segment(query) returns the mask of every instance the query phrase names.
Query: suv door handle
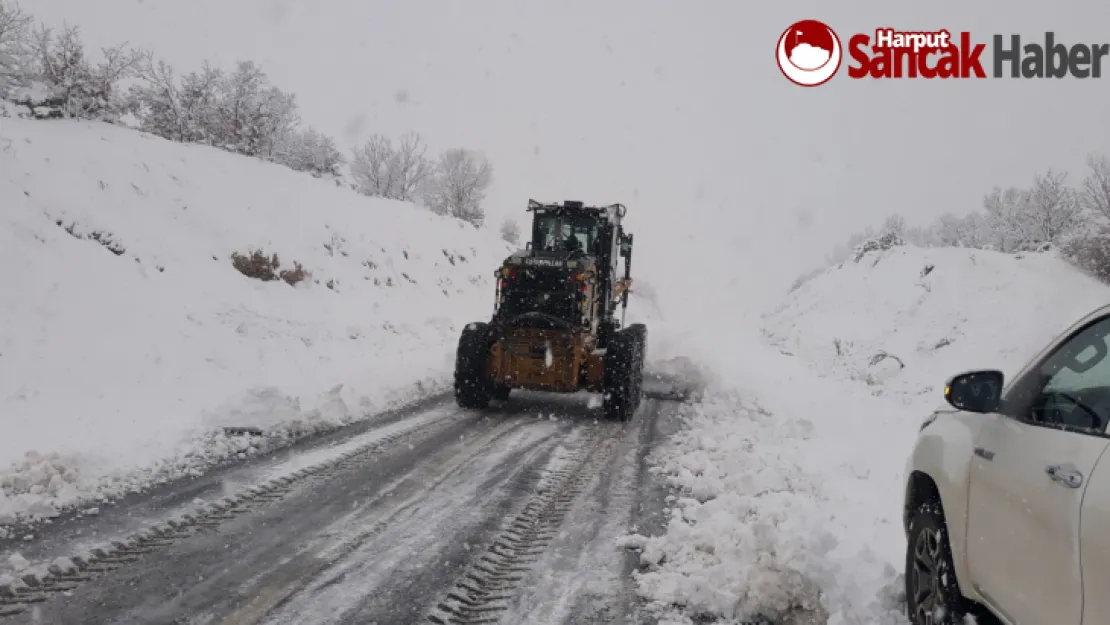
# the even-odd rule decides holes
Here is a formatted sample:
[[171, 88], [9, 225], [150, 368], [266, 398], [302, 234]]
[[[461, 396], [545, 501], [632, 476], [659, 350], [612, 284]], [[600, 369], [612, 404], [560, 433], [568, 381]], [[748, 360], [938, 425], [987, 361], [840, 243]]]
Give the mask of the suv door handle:
[[1069, 463], [1063, 464], [1051, 465], [1046, 468], [1046, 472], [1052, 480], [1065, 486], [1071, 488], [1079, 488], [1083, 482], [1083, 474], [1073, 465]]

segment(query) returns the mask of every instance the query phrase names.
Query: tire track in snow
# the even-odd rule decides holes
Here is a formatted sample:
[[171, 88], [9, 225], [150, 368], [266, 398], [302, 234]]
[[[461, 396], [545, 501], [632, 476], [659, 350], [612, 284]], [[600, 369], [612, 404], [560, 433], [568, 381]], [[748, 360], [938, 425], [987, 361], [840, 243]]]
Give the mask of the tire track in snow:
[[338, 472], [366, 462], [400, 440], [460, 417], [459, 411], [433, 410], [414, 418], [392, 423], [357, 436], [342, 444], [308, 452], [269, 469], [261, 483], [244, 487], [235, 493], [149, 528], [114, 541], [57, 558], [44, 569], [26, 571], [17, 577], [0, 578], [0, 618], [16, 616], [63, 593], [69, 593], [100, 575], [115, 571], [161, 548], [200, 532], [213, 531], [229, 520], [284, 498], [297, 487], [329, 480]]
[[[446, 410], [450, 417], [432, 422], [368, 455], [359, 456], [354, 436], [328, 454], [291, 459], [283, 470], [297, 476], [287, 488], [254, 494], [258, 503], [228, 505], [180, 536], [156, 537], [140, 551], [118, 554], [124, 560], [112, 570], [92, 573], [90, 579], [0, 624], [81, 622], [87, 625], [168, 625], [186, 622], [207, 625], [290, 624], [339, 625], [430, 622], [429, 610], [449, 623], [499, 622], [611, 623], [603, 617], [619, 611], [623, 556], [610, 539], [628, 524], [636, 498], [627, 476], [637, 450], [643, 447], [643, 422], [659, 411], [655, 402], [646, 403], [635, 420], [623, 424], [597, 420], [573, 398], [522, 397], [486, 413]], [[589, 595], [586, 606], [575, 600], [575, 590], [559, 586], [566, 583]], [[326, 460], [332, 467], [309, 474], [301, 473]], [[594, 567], [590, 574], [575, 580], [576, 567]]]
[[554, 458], [547, 468], [548, 472], [537, 487], [535, 494], [488, 545], [427, 617], [427, 621], [441, 625], [468, 625], [499, 622], [527, 573], [556, 537], [565, 518], [587, 486], [609, 462], [623, 430], [620, 424], [603, 423], [588, 430], [584, 441], [568, 449], [564, 455]]
[[528, 623], [532, 625], [602, 625], [636, 623], [631, 597], [634, 590], [622, 539], [635, 530], [645, 506], [651, 508], [655, 502], [644, 502], [640, 497], [644, 476], [642, 461], [651, 446], [653, 433], [663, 411], [663, 403], [647, 399], [634, 418], [622, 429], [606, 464], [591, 477], [582, 496], [578, 498], [564, 520], [558, 535], [520, 583], [522, 590], [513, 600], [500, 619], [506, 623]]
[[[265, 582], [264, 601], [255, 601], [211, 623], [215, 625], [263, 622], [273, 624], [325, 623], [348, 622], [364, 606], [368, 589], [379, 588], [432, 553], [436, 540], [441, 540], [462, 509], [483, 493], [482, 480], [476, 478], [503, 465], [519, 466], [558, 430], [558, 425], [543, 423], [537, 425], [521, 418], [496, 423], [491, 429], [425, 460], [415, 471], [408, 472], [385, 487], [377, 497], [331, 525], [338, 530], [305, 546], [317, 566], [310, 570], [299, 564], [280, 593], [275, 592], [273, 581]], [[355, 622], [375, 622], [356, 618]]]

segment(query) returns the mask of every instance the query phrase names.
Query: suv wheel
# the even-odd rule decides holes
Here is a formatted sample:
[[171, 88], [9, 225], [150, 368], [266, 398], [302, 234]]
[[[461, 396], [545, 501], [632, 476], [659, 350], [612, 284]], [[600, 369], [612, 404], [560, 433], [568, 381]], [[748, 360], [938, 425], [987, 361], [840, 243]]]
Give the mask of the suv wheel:
[[907, 603], [907, 615], [912, 625], [961, 625], [969, 607], [968, 602], [962, 595], [957, 582], [943, 513], [939, 501], [928, 501], [919, 506], [913, 514], [907, 544], [905, 575]]

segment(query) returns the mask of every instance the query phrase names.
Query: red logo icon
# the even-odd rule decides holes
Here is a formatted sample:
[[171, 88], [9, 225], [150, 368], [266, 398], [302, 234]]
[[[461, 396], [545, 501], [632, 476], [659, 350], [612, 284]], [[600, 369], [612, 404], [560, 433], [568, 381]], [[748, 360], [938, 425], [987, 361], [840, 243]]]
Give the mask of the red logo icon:
[[832, 78], [840, 67], [843, 57], [842, 47], [838, 36], [828, 25], [816, 20], [803, 20], [791, 25], [780, 36], [777, 47], [777, 63], [784, 76], [795, 84], [805, 87], [815, 87], [823, 84]]

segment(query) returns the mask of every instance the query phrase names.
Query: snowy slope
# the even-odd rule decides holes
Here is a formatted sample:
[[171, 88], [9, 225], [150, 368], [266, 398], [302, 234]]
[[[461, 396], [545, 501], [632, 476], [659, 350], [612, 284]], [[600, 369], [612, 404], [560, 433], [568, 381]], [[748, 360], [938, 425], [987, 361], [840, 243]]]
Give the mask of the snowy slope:
[[823, 371], [873, 385], [875, 394], [895, 394], [908, 403], [925, 394], [931, 403], [937, 403], [937, 390], [948, 376], [968, 368], [996, 367], [1011, 374], [1063, 328], [1096, 307], [1110, 302], [1110, 289], [1079, 272], [1051, 252], [1012, 255], [980, 250], [947, 248], [925, 249], [902, 246], [866, 254], [859, 262], [848, 261], [803, 284], [767, 319], [766, 332], [772, 343]]
[[[764, 615], [776, 622], [847, 624], [902, 623], [904, 540], [901, 525], [902, 472], [921, 420], [942, 400], [939, 389], [945, 377], [963, 369], [993, 365], [1012, 372], [1061, 329], [1096, 306], [1110, 302], [1110, 289], [1079, 273], [1052, 254], [1007, 255], [973, 250], [899, 247], [827, 270], [797, 289], [763, 319], [761, 336], [724, 317], [718, 325], [716, 352], [704, 345], [701, 352], [715, 368], [714, 385], [705, 402], [687, 408], [685, 430], [652, 460], [679, 491], [665, 536], [631, 539], [642, 547], [644, 570], [636, 575], [640, 591], [664, 616], [661, 623], [690, 623], [701, 613], [736, 621]], [[906, 363], [903, 369], [891, 358], [870, 365], [873, 355], [890, 352]], [[923, 268], [934, 267], [922, 280]]]
[[[14, 512], [43, 512], [93, 494], [109, 494], [204, 467], [231, 454], [250, 453], [319, 427], [343, 423], [448, 382], [460, 325], [489, 315], [493, 295], [492, 272], [510, 249], [492, 233], [400, 203], [372, 199], [289, 169], [197, 145], [182, 145], [103, 123], [0, 121], [0, 267], [0, 487], [0, 524]], [[283, 270], [300, 262], [312, 277], [297, 285], [248, 279], [233, 268], [229, 256], [256, 248], [278, 256]], [[212, 432], [217, 425], [263, 427], [265, 440], [231, 440]]]

